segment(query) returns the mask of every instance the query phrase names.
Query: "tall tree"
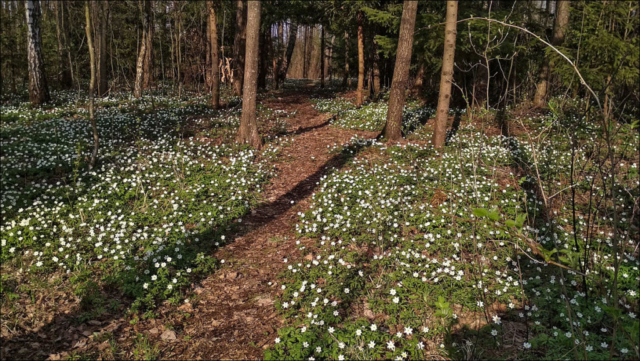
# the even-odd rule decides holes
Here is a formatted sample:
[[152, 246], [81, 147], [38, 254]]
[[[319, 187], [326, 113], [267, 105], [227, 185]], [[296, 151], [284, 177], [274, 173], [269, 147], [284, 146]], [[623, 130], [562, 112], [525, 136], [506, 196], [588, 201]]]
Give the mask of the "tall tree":
[[85, 26], [87, 43], [89, 49], [90, 61], [90, 72], [89, 95], [89, 118], [92, 129], [94, 142], [94, 146], [89, 165], [90, 170], [94, 167], [97, 155], [99, 143], [99, 140], [94, 111], [94, 103], [96, 76], [96, 67], [95, 50], [93, 42], [93, 38], [91, 22], [91, 17], [89, 7], [89, 1], [85, 1], [85, 5], [84, 7], [85, 11], [86, 27]]
[[220, 82], [219, 73], [219, 52], [217, 28], [217, 19], [213, 0], [207, 1], [208, 17], [208, 25], [210, 45], [211, 81], [212, 88], [211, 93], [211, 104], [214, 109], [219, 109], [219, 86]]
[[39, 0], [27, 0], [26, 3], [27, 43], [28, 66], [29, 82], [29, 94], [30, 102], [35, 105], [41, 104], [50, 100], [50, 96], [45, 75], [43, 58], [42, 53], [42, 41], [40, 25], [40, 19], [41, 13]]
[[257, 82], [258, 74], [259, 48], [261, 5], [261, 1], [248, 1], [246, 36], [246, 59], [244, 73], [243, 99], [242, 108], [241, 122], [236, 139], [237, 142], [250, 145], [257, 149], [261, 148], [262, 141], [258, 132], [256, 117]]
[[[566, 0], [556, 0], [556, 10], [553, 34], [551, 43], [555, 46], [560, 46], [564, 41], [567, 28], [569, 23], [570, 7], [570, 1]], [[551, 69], [551, 65], [548, 56], [545, 56], [544, 62], [540, 74], [540, 80], [538, 84], [534, 99], [534, 105], [538, 107], [542, 107], [546, 105], [546, 101], [548, 94], [548, 80]]]
[[402, 119], [406, 90], [408, 85], [414, 33], [418, 2], [414, 0], [405, 0], [403, 4], [403, 9], [401, 21], [396, 60], [391, 88], [389, 98], [389, 104], [386, 123], [383, 134], [386, 139], [393, 141], [400, 139], [402, 136]]
[[279, 86], [279, 69], [282, 62], [282, 56], [283, 32], [283, 22], [278, 22], [277, 29], [277, 34], [276, 45], [274, 50], [273, 63], [273, 87], [277, 90]]
[[371, 97], [373, 99], [377, 99], [380, 91], [380, 73], [379, 60], [378, 45], [377, 41], [373, 35], [372, 40], [372, 64], [373, 86], [373, 91]]
[[458, 0], [447, 0], [446, 11], [445, 36], [445, 41], [442, 65], [441, 74], [439, 96], [436, 116], [435, 121], [435, 127], [432, 142], [435, 148], [441, 148], [445, 142], [447, 121], [449, 109], [454, 68], [454, 60], [455, 52], [458, 4]]
[[321, 45], [320, 54], [321, 60], [320, 69], [321, 73], [320, 78], [321, 82], [320, 87], [323, 88], [325, 87], [325, 55], [326, 57], [325, 50], [325, 31], [324, 24], [321, 28]]
[[356, 106], [360, 107], [364, 102], [364, 79], [365, 75], [364, 50], [364, 32], [363, 30], [364, 14], [362, 10], [357, 13], [357, 22], [358, 26], [357, 31], [358, 62], [358, 80], [357, 89]]
[[107, 25], [109, 17], [109, 1], [104, 1], [102, 4], [98, 3], [100, 5], [100, 11], [101, 15], [100, 20], [100, 28], [98, 34], [98, 65], [97, 69], [98, 89], [98, 95], [102, 97], [108, 92], [107, 63]]
[[65, 1], [54, 2], [54, 8], [56, 20], [56, 33], [58, 46], [59, 66], [59, 77], [58, 81], [63, 88], [68, 88], [72, 86], [72, 75], [69, 60], [70, 56], [67, 41], [67, 34], [66, 36], [67, 28], [65, 22], [65, 13], [64, 9], [65, 5]]
[[298, 30], [298, 24], [291, 22], [289, 26], [289, 31], [287, 43], [286, 52], [279, 71], [279, 77], [280, 81], [286, 80], [286, 77], [293, 53], [295, 47]]
[[136, 67], [136, 77], [134, 85], [134, 97], [139, 99], [142, 95], [143, 87], [144, 73], [145, 69], [144, 64], [146, 56], [148, 42], [147, 39], [147, 35], [151, 2], [151, 0], [142, 0], [144, 3], [144, 10], [142, 16], [142, 35], [138, 55]]
[[234, 71], [233, 75], [234, 93], [237, 96], [242, 95], [243, 88], [245, 61], [246, 33], [247, 3], [243, 0], [237, 0], [236, 5], [236, 30], [234, 42]]
[[144, 67], [143, 74], [143, 89], [147, 90], [151, 88], [154, 80], [153, 77], [154, 62], [153, 55], [153, 43], [155, 24], [155, 8], [153, 0], [147, 0], [149, 6], [145, 6], [145, 16], [147, 17], [146, 44], [145, 56], [143, 66]]
[[342, 86], [345, 87], [350, 88], [351, 86], [351, 80], [349, 76], [349, 34], [347, 30], [345, 30], [344, 38], [345, 44], [345, 65], [343, 79]]

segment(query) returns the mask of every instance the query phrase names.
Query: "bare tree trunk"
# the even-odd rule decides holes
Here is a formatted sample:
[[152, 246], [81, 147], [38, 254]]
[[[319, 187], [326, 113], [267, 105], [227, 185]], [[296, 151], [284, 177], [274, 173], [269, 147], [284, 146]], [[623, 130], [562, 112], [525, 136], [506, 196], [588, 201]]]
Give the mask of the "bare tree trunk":
[[153, 0], [145, 0], [150, 4], [147, 6], [145, 6], [145, 15], [147, 18], [146, 43], [146, 48], [144, 61], [143, 68], [144, 66], [143, 75], [143, 89], [147, 90], [151, 88], [154, 80], [153, 77], [153, 71], [154, 67], [153, 60], [153, 40], [154, 34], [155, 14]]
[[261, 32], [259, 48], [260, 64], [260, 69], [258, 79], [258, 88], [262, 89], [266, 89], [266, 81], [268, 70], [268, 64], [270, 41], [271, 43], [270, 29], [266, 29], [265, 31]]
[[282, 82], [286, 81], [286, 76], [291, 60], [295, 46], [298, 30], [298, 25], [295, 23], [291, 23], [289, 27], [288, 41], [285, 56], [279, 70], [279, 77]]
[[210, 57], [211, 69], [210, 74], [212, 87], [211, 94], [211, 106], [215, 109], [219, 109], [219, 86], [220, 82], [219, 71], [219, 53], [217, 29], [217, 20], [213, 0], [207, 1], [208, 15], [208, 25], [210, 44]]
[[379, 61], [378, 46], [377, 42], [374, 36], [372, 43], [372, 61], [373, 83], [373, 92], [372, 99], [377, 99], [380, 92], [380, 74]]
[[328, 50], [329, 54], [328, 53], [327, 71], [329, 75], [329, 81], [331, 82], [333, 79], [332, 62], [333, 56], [333, 52], [335, 40], [335, 36], [333, 34], [331, 38], [331, 42], [330, 46]]
[[278, 75], [280, 66], [282, 61], [282, 55], [283, 33], [283, 23], [279, 21], [277, 28], [277, 43], [273, 53], [273, 86], [276, 91], [279, 86], [279, 79]]
[[364, 79], [365, 75], [364, 52], [364, 38], [363, 29], [364, 13], [360, 10], [357, 15], [357, 19], [358, 27], [357, 31], [358, 51], [358, 82], [357, 89], [356, 106], [359, 107], [364, 103]]
[[435, 126], [432, 143], [435, 148], [440, 148], [445, 144], [447, 122], [451, 95], [451, 88], [453, 79], [457, 21], [458, 4], [458, 0], [447, 0], [447, 5], [445, 31], [445, 42], [442, 66], [441, 75], [439, 96], [436, 116], [435, 121]]
[[414, 81], [412, 92], [417, 95], [421, 93], [424, 83], [425, 66], [424, 63], [421, 63], [418, 71], [416, 75], [415, 82]]
[[91, 18], [89, 8], [89, 2], [85, 0], [86, 35], [90, 58], [90, 69], [89, 98], [89, 118], [93, 133], [94, 146], [89, 165], [89, 170], [94, 167], [97, 155], [99, 143], [99, 140], [94, 111], [94, 96], [95, 91], [94, 89], [96, 81], [96, 71], [95, 50], [93, 44], [93, 36], [91, 26]]
[[233, 76], [234, 92], [236, 96], [242, 95], [243, 88], [245, 61], [246, 36], [246, 27], [247, 7], [245, 1], [241, 0], [237, 0], [236, 13], [236, 32], [234, 42], [234, 63], [235, 63]]
[[[556, 14], [553, 33], [552, 45], [557, 46], [561, 45], [564, 42], [565, 36], [569, 21], [570, 9], [570, 1], [566, 0], [556, 0]], [[548, 80], [551, 70], [551, 66], [548, 58], [546, 55], [541, 69], [540, 78], [534, 98], [534, 105], [538, 107], [545, 107], [548, 94]]]
[[109, 1], [104, 1], [102, 4], [100, 24], [99, 39], [98, 50], [99, 48], [98, 57], [98, 67], [97, 71], [98, 85], [98, 96], [105, 96], [108, 90], [107, 65], [107, 26], [109, 15]]
[[257, 79], [258, 75], [258, 53], [260, 30], [261, 1], [248, 1], [246, 36], [246, 60], [244, 72], [245, 78], [243, 93], [243, 104], [241, 122], [236, 139], [237, 142], [250, 145], [257, 149], [261, 148], [262, 141], [258, 133], [256, 117]]
[[[68, 48], [66, 42], [66, 36], [63, 34], [66, 30], [64, 26], [64, 1], [56, 1], [54, 5], [56, 21], [56, 33], [58, 46], [59, 66], [60, 70], [59, 75], [59, 79], [60, 85], [64, 88], [68, 88], [72, 86], [72, 76], [67, 58]], [[10, 61], [13, 62], [12, 58]]]
[[146, 8], [150, 8], [150, 0], [143, 0], [145, 8], [144, 13], [142, 17], [142, 36], [140, 40], [140, 45], [139, 49], [137, 62], [136, 67], [136, 77], [134, 87], [134, 92], [133, 94], [135, 98], [139, 98], [142, 96], [144, 75], [144, 64], [146, 56], [147, 46], [148, 17], [150, 10], [148, 12]]
[[393, 77], [389, 98], [389, 104], [385, 128], [383, 130], [383, 136], [390, 141], [396, 141], [402, 137], [402, 120], [405, 97], [406, 90], [408, 86], [413, 40], [418, 3], [418, 1], [409, 0], [405, 0], [403, 4], [403, 8], [395, 67]]
[[28, 66], [29, 74], [29, 96], [31, 104], [35, 105], [39, 105], [50, 100], [50, 96], [44, 70], [44, 64], [42, 54], [42, 45], [40, 23], [41, 9], [39, 0], [27, 0], [26, 3], [27, 43]]
[[321, 73], [320, 76], [320, 80], [321, 82], [320, 87], [323, 88], [325, 87], [325, 55], [326, 57], [325, 50], [325, 35], [324, 26], [322, 26], [321, 31], [321, 46], [320, 53], [321, 58], [320, 69]]
[[345, 42], [345, 66], [343, 80], [342, 87], [346, 86], [348, 88], [352, 87], [351, 86], [351, 80], [349, 76], [349, 36], [348, 31], [345, 30], [345, 36], [344, 34]]

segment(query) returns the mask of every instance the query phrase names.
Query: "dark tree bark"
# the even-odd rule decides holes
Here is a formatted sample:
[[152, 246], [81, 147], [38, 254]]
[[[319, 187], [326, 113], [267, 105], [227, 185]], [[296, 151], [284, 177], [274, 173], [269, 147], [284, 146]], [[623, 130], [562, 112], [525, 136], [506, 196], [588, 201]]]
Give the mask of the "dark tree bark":
[[89, 95], [89, 118], [93, 134], [94, 146], [89, 165], [89, 170], [94, 167], [97, 155], [99, 143], [99, 140], [94, 111], [94, 98], [96, 78], [96, 67], [95, 50], [93, 42], [93, 38], [89, 6], [89, 2], [85, 0], [86, 35], [90, 58], [90, 72]]
[[101, 13], [99, 34], [98, 54], [98, 66], [97, 70], [98, 88], [98, 95], [101, 97], [105, 96], [108, 91], [107, 62], [107, 25], [109, 17], [109, 1], [104, 1], [101, 5]]
[[39, 105], [50, 100], [50, 96], [44, 70], [44, 64], [42, 54], [42, 46], [40, 22], [41, 11], [40, 8], [40, 2], [37, 0], [27, 0], [26, 3], [27, 43], [28, 66], [29, 76], [29, 94], [30, 102], [34, 105]]
[[146, 42], [146, 48], [144, 61], [143, 68], [144, 66], [143, 75], [143, 89], [147, 90], [151, 88], [154, 80], [153, 75], [154, 64], [153, 53], [153, 40], [154, 34], [155, 14], [153, 0], [145, 0], [148, 4], [145, 8], [145, 15], [147, 19]]
[[259, 47], [260, 59], [260, 68], [258, 82], [258, 88], [265, 89], [267, 84], [266, 80], [268, 71], [269, 53], [270, 44], [271, 40], [270, 29], [265, 29], [267, 30], [261, 32], [260, 43]]
[[378, 45], [374, 35], [372, 43], [372, 61], [373, 83], [373, 90], [371, 98], [376, 100], [380, 92], [380, 73], [379, 62]]
[[280, 81], [284, 82], [286, 80], [286, 76], [291, 60], [295, 46], [298, 30], [298, 25], [295, 23], [291, 23], [289, 29], [288, 40], [287, 44], [286, 53], [281, 66], [279, 75]]
[[234, 40], [234, 71], [233, 75], [234, 93], [237, 96], [242, 95], [243, 88], [245, 61], [246, 36], [246, 27], [247, 9], [246, 2], [242, 0], [237, 0], [236, 7], [236, 32]]
[[[148, 44], [147, 39], [148, 23], [149, 21], [148, 14], [150, 14], [150, 0], [143, 0], [145, 8], [143, 12], [142, 19], [142, 36], [141, 38], [136, 67], [136, 77], [134, 85], [134, 92], [133, 94], [135, 98], [139, 98], [142, 96], [144, 75], [144, 71], [145, 69], [144, 64], [146, 56], [147, 46]], [[180, 67], [178, 64], [178, 82], [179, 78]], [[178, 62], [179, 65], [179, 59]]]
[[343, 80], [342, 85], [344, 87], [350, 88], [351, 86], [351, 80], [349, 76], [349, 36], [348, 31], [345, 31], [345, 36], [344, 34], [345, 42], [345, 64]]
[[[553, 35], [551, 43], [555, 46], [560, 46], [564, 42], [565, 36], [569, 21], [570, 9], [570, 1], [566, 0], [556, 0], [556, 14], [554, 25]], [[546, 55], [541, 69], [540, 78], [534, 98], [534, 105], [538, 107], [545, 107], [548, 94], [548, 80], [551, 70], [551, 65], [547, 56]]]
[[282, 55], [283, 33], [283, 23], [279, 21], [277, 28], [277, 43], [273, 53], [273, 87], [277, 90], [279, 86], [279, 69], [281, 65], [282, 61]]
[[243, 93], [243, 104], [241, 122], [236, 139], [237, 142], [250, 145], [257, 149], [261, 148], [262, 141], [258, 132], [256, 117], [257, 79], [258, 75], [258, 53], [260, 30], [261, 1], [248, 1], [246, 36], [246, 59], [244, 73], [245, 77]]
[[402, 138], [402, 118], [405, 99], [405, 95], [408, 84], [414, 33], [418, 2], [411, 0], [405, 0], [403, 4], [403, 9], [396, 60], [392, 83], [389, 98], [389, 106], [387, 116], [386, 124], [383, 130], [383, 136], [390, 141], [395, 141]]
[[54, 5], [56, 21], [56, 33], [58, 46], [59, 66], [59, 76], [58, 80], [63, 88], [68, 88], [72, 86], [72, 75], [68, 60], [69, 56], [68, 54], [69, 50], [66, 41], [67, 37], [65, 33], [66, 31], [64, 15], [64, 1], [56, 1]]
[[454, 70], [454, 63], [456, 36], [458, 3], [458, 0], [447, 0], [447, 5], [445, 31], [445, 42], [442, 65], [438, 105], [437, 108], [433, 138], [432, 142], [435, 148], [441, 148], [445, 142], [447, 122], [451, 95], [451, 89]]
[[360, 10], [357, 15], [357, 21], [358, 25], [357, 34], [358, 58], [358, 80], [357, 89], [356, 106], [359, 107], [364, 103], [364, 81], [365, 75], [364, 52], [364, 35], [363, 31], [364, 13]]
[[321, 47], [320, 52], [321, 56], [320, 71], [321, 71], [320, 78], [321, 82], [320, 87], [323, 88], [325, 87], [325, 55], [326, 57], [325, 50], [325, 37], [324, 26], [322, 26], [321, 31]]
[[211, 83], [211, 106], [215, 109], [219, 109], [219, 86], [220, 82], [219, 71], [219, 53], [217, 27], [217, 21], [214, 4], [212, 0], [207, 1], [208, 15], [208, 24], [210, 47], [209, 45], [210, 53], [210, 61], [211, 67], [210, 71]]

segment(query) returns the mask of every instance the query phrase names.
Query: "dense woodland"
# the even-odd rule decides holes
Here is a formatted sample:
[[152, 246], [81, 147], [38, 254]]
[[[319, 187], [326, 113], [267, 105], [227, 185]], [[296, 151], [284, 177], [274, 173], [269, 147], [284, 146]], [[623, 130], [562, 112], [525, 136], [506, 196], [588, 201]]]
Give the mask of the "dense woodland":
[[491, 0], [456, 1], [344, 0], [89, 1], [5, 0], [1, 2], [0, 112], [2, 311], [2, 359], [392, 359], [640, 359], [640, 253], [640, 131], [640, 7], [637, 1]]

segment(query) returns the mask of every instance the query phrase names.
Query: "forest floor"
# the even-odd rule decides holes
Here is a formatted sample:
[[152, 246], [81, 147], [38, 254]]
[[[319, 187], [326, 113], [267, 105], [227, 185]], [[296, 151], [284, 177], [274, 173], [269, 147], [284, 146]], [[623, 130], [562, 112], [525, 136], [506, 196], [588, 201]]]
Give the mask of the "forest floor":
[[[160, 357], [165, 359], [256, 359], [262, 357], [264, 349], [271, 345], [283, 321], [273, 304], [280, 290], [273, 282], [286, 266], [301, 257], [297, 242], [305, 242], [295, 236], [295, 225], [298, 219], [298, 212], [303, 212], [308, 208], [310, 198], [323, 176], [345, 164], [345, 158], [340, 154], [332, 153], [329, 147], [345, 143], [354, 136], [369, 138], [377, 137], [377, 132], [352, 130], [329, 126], [330, 114], [318, 113], [309, 99], [320, 94], [312, 81], [305, 86], [297, 86], [267, 95], [260, 103], [273, 110], [296, 114], [287, 120], [287, 134], [293, 139], [274, 160], [276, 174], [264, 187], [261, 204], [240, 221], [241, 226], [230, 236], [230, 243], [214, 252], [213, 256], [224, 262], [218, 270], [194, 286], [195, 299], [177, 308], [166, 301], [155, 310], [155, 317], [141, 319], [120, 313], [108, 320], [93, 320], [79, 325], [73, 317], [59, 317], [39, 332], [33, 332], [24, 337], [13, 337], [6, 341], [3, 357], [47, 358], [53, 360], [67, 359], [76, 355], [91, 355], [101, 358], [121, 358]], [[341, 94], [345, 98], [355, 98], [355, 92]], [[60, 338], [61, 332], [69, 337]]]

